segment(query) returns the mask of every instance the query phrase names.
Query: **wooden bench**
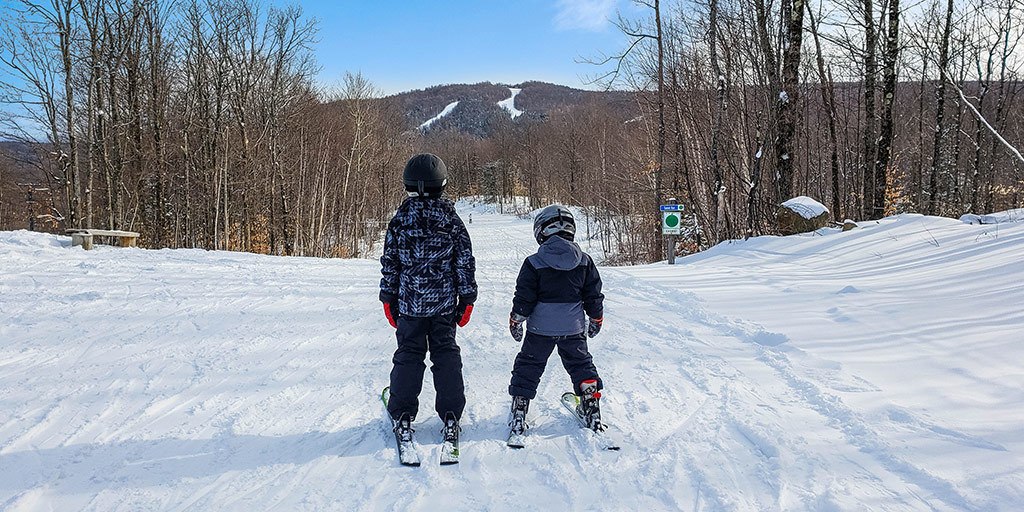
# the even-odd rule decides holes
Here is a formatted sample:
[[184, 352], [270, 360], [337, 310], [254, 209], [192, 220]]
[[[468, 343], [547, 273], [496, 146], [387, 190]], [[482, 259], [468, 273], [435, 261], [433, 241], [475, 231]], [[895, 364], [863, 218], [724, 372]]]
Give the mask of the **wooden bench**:
[[82, 245], [84, 250], [91, 250], [93, 246], [93, 237], [106, 237], [117, 238], [121, 247], [135, 247], [137, 239], [140, 235], [136, 232], [113, 230], [85, 229], [70, 229], [66, 231], [72, 238], [72, 246]]

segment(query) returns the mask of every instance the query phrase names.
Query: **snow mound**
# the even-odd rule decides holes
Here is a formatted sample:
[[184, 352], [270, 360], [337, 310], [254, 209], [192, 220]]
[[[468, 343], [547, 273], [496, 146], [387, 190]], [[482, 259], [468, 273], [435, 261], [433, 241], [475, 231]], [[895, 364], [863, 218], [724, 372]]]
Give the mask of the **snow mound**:
[[984, 215], [970, 214], [966, 214], [960, 217], [960, 221], [966, 224], [974, 225], [993, 224], [1024, 222], [1024, 209], [1014, 209], [1001, 212]]

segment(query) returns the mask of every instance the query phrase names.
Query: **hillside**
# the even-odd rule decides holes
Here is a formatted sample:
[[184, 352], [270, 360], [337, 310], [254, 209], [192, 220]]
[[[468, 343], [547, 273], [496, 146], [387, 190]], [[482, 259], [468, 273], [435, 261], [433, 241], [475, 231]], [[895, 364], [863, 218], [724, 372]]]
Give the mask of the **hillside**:
[[725, 243], [671, 266], [601, 267], [606, 299], [605, 329], [589, 343], [605, 382], [605, 416], [628, 443], [620, 452], [603, 451], [559, 408], [557, 397], [570, 386], [559, 363], [552, 359], [531, 409], [527, 449], [512, 451], [504, 445], [509, 370], [519, 346], [507, 334], [507, 321], [514, 281], [523, 257], [534, 251], [530, 221], [461, 202], [474, 244], [481, 294], [471, 323], [460, 331], [468, 392], [461, 465], [437, 466], [440, 422], [431, 412], [433, 389], [425, 384], [416, 434], [426, 463], [418, 469], [400, 466], [376, 396], [387, 382], [395, 336], [380, 311], [378, 261], [272, 257], [210, 250], [72, 249], [64, 236], [0, 231], [0, 372], [0, 510], [26, 510], [752, 510], [1017, 510], [1024, 497], [1024, 346], [1019, 342], [1024, 300], [1024, 210], [995, 217], [1001, 224], [969, 225], [952, 219], [907, 215], [861, 224], [860, 229]]
[[514, 122], [542, 122], [553, 112], [590, 103], [596, 103], [623, 115], [633, 113], [637, 108], [633, 100], [633, 93], [617, 91], [586, 91], [544, 82], [530, 81], [509, 86], [487, 82], [472, 84], [439, 85], [425, 89], [405, 92], [391, 96], [385, 99], [397, 103], [408, 119], [410, 129], [417, 128], [433, 118], [454, 102], [459, 102], [449, 113], [429, 125], [429, 130], [453, 129], [481, 137], [486, 137], [504, 123], [513, 122], [510, 112], [498, 104], [512, 96], [511, 89], [518, 89], [513, 106], [524, 114], [515, 118]]

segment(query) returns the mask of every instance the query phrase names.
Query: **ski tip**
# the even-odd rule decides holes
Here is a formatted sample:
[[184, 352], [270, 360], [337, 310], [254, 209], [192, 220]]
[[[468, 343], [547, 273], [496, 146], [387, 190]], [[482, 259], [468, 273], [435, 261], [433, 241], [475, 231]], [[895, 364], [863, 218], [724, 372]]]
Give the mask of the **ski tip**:
[[440, 465], [444, 466], [460, 464], [458, 460], [446, 460], [440, 462]]
[[418, 461], [414, 461], [416, 462], [401, 462], [401, 465], [409, 467], [418, 467], [422, 464]]
[[506, 445], [511, 448], [516, 449], [521, 449], [525, 447], [525, 435], [519, 434], [510, 433], [506, 440]]

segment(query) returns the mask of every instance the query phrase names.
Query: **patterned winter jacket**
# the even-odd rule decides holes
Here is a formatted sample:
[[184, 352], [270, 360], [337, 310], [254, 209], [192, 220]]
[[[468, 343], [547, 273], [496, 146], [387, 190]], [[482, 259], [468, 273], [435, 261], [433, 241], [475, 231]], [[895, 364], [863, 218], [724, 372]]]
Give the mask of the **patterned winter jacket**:
[[475, 302], [477, 292], [475, 277], [475, 261], [468, 232], [450, 200], [443, 198], [410, 197], [404, 201], [389, 224], [381, 260], [383, 276], [380, 283], [380, 301], [390, 303], [397, 302], [400, 316], [427, 317], [453, 313], [459, 298], [468, 303]]
[[584, 332], [587, 324], [586, 317], [599, 318], [603, 316], [603, 305], [602, 282], [593, 260], [574, 243], [553, 235], [540, 246], [537, 253], [525, 259], [517, 279], [512, 312], [528, 318], [526, 326], [528, 332], [546, 336], [561, 336], [576, 335]]

